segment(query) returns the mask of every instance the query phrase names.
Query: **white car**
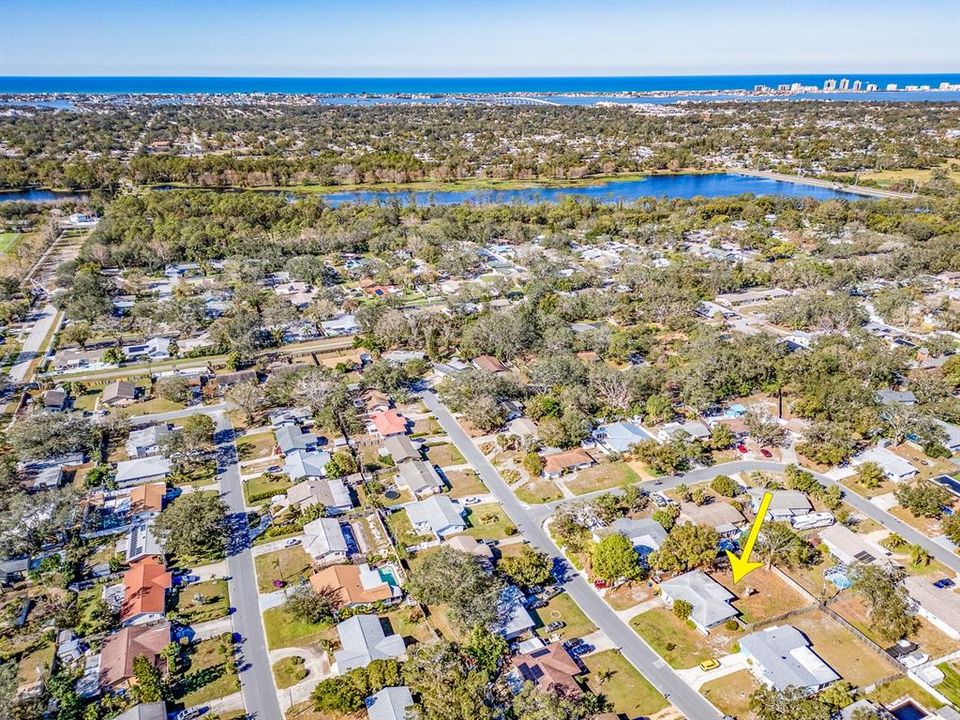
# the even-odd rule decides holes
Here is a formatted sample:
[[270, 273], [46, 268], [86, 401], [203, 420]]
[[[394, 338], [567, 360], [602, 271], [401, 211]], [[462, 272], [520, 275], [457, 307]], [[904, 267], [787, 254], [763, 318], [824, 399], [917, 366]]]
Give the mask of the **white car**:
[[291, 538], [284, 543], [284, 547], [287, 548], [295, 546], [300, 544], [301, 540], [298, 538]]

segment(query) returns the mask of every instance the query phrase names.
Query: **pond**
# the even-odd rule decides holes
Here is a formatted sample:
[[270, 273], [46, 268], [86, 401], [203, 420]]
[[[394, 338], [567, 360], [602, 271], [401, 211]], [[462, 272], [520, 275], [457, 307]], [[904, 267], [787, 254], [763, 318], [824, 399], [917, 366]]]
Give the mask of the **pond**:
[[31, 188], [11, 191], [0, 191], [0, 203], [5, 202], [19, 201], [30, 202], [46, 202], [70, 200], [86, 200], [85, 196], [81, 194], [67, 191], [55, 191], [43, 188]]

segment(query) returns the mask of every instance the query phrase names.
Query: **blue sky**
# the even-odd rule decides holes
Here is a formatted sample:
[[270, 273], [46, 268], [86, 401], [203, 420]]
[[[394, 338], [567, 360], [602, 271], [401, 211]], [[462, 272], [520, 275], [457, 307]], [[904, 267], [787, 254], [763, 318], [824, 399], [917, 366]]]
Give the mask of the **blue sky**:
[[960, 72], [960, 0], [663, 0], [657, 3], [646, 0], [387, 0], [191, 0], [0, 0], [3, 36], [0, 46], [0, 75], [397, 76], [648, 75], [853, 72]]

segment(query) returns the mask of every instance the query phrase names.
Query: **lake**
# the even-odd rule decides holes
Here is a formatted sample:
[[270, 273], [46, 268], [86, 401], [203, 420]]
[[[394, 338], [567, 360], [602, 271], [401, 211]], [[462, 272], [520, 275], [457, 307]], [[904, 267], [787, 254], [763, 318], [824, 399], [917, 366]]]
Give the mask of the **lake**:
[[345, 203], [372, 203], [398, 200], [403, 203], [447, 205], [466, 203], [481, 204], [490, 203], [503, 204], [518, 203], [557, 202], [569, 197], [589, 198], [605, 203], [630, 202], [647, 197], [662, 197], [679, 198], [736, 196], [747, 193], [788, 197], [809, 197], [821, 200], [839, 198], [854, 200], [864, 196], [821, 187], [728, 173], [704, 174], [655, 175], [644, 178], [565, 187], [534, 187], [522, 189], [399, 191], [364, 190], [328, 193], [323, 196], [325, 201], [334, 206]]
[[[541, 186], [515, 189], [437, 190], [406, 191], [400, 190], [359, 190], [327, 193], [323, 195], [324, 201], [333, 206], [349, 203], [368, 204], [398, 201], [404, 204], [415, 203], [420, 205], [491, 204], [557, 202], [569, 197], [589, 198], [604, 203], [630, 202], [647, 197], [689, 198], [734, 196], [747, 193], [788, 197], [809, 197], [820, 200], [842, 198], [850, 200], [863, 199], [863, 196], [828, 188], [729, 173], [699, 174], [655, 175], [639, 179], [607, 181], [573, 186], [547, 187]], [[35, 202], [76, 199], [79, 195], [42, 189], [27, 190], [0, 193], [0, 202], [17, 200]], [[153, 190], [164, 191], [179, 189], [171, 186], [158, 186]], [[296, 191], [282, 191], [285, 195], [296, 197]]]

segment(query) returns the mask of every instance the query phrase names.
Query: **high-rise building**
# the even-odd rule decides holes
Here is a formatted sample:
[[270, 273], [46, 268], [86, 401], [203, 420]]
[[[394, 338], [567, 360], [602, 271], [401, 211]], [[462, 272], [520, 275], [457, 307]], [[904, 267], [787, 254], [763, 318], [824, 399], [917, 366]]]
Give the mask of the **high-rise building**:
[[831, 78], [832, 79], [827, 79], [824, 83], [823, 87], [824, 91], [832, 91], [836, 89], [836, 80]]
[[790, 90], [790, 85], [788, 84], [779, 84], [777, 89], [781, 92]]
[[865, 91], [868, 92], [876, 92], [878, 89], [878, 85], [874, 83], [867, 83], [865, 87]]
[[899, 86], [895, 83], [888, 83], [886, 87], [887, 92], [888, 91], [897, 91]]
[[860, 91], [862, 88], [862, 81], [860, 80], [855, 80], [852, 85], [852, 90], [856, 92]]
[[842, 78], [839, 83], [839, 90], [844, 91], [849, 90], [850, 81], [846, 78]]
[[794, 92], [798, 92], [801, 91], [802, 87], [801, 83], [799, 82], [795, 82], [791, 84], [789, 89]]

